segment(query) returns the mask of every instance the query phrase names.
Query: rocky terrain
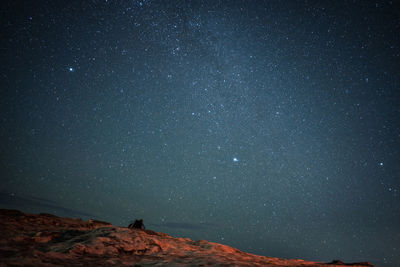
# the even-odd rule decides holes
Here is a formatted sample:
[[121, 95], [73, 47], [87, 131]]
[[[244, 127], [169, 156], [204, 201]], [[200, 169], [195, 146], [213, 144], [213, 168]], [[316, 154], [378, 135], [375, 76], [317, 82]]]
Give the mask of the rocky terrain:
[[159, 233], [149, 230], [132, 229], [127, 227], [120, 227], [114, 226], [109, 223], [95, 220], [83, 221], [79, 219], [63, 218], [48, 214], [25, 214], [17, 210], [0, 209], [0, 266], [136, 266], [286, 266], [374, 266], [368, 263], [350, 263], [346, 264], [340, 261], [334, 261], [330, 263], [309, 262], [298, 259], [284, 259], [267, 257], [250, 254], [228, 246], [203, 240], [195, 241], [188, 238], [175, 238], [163, 233]]

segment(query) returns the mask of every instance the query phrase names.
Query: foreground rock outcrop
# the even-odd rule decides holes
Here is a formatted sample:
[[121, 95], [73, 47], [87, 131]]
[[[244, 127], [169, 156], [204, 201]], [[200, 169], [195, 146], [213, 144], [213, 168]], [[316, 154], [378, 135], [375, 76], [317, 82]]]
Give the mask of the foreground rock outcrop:
[[163, 233], [159, 233], [149, 230], [132, 229], [123, 227], [117, 227], [105, 222], [90, 220], [86, 222], [79, 219], [62, 218], [49, 214], [25, 214], [19, 211], [2, 209], [0, 213], [0, 266], [101, 266], [237, 266], [370, 266], [374, 266], [368, 263], [362, 263], [346, 264], [339, 261], [335, 261], [329, 264], [299, 260], [290, 260], [253, 255], [228, 246], [203, 240], [195, 241], [188, 238], [175, 238]]

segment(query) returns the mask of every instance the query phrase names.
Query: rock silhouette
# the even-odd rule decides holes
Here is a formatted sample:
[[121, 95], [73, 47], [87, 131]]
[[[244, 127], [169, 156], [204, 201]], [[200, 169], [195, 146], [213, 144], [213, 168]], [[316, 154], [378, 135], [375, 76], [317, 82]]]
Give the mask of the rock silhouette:
[[144, 224], [143, 223], [143, 219], [138, 219], [140, 220], [135, 220], [135, 222], [130, 224], [128, 227], [129, 228], [140, 229], [144, 230], [145, 228]]

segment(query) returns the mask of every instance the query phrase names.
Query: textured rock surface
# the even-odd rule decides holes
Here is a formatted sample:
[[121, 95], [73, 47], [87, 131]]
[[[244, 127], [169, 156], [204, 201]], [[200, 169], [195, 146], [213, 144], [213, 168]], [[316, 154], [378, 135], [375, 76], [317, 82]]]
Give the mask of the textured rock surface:
[[52, 266], [56, 265], [71, 266], [90, 266], [94, 265], [105, 266], [120, 266], [124, 265], [131, 266], [350, 266], [373, 266], [367, 263], [347, 264], [337, 261], [330, 264], [304, 261], [300, 260], [290, 260], [253, 255], [228, 246], [202, 240], [194, 241], [188, 238], [174, 238], [166, 234], [147, 230], [131, 229], [123, 227], [117, 227], [105, 222], [90, 220], [86, 222], [79, 219], [62, 218], [49, 214], [25, 214], [19, 211], [2, 209], [0, 213], [0, 266]]

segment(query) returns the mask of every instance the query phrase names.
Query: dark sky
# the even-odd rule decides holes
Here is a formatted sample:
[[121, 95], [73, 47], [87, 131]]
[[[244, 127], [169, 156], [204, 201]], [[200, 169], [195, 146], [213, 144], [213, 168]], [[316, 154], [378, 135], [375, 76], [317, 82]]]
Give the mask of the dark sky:
[[0, 82], [0, 205], [30, 212], [50, 212], [62, 216], [93, 217], [126, 226], [136, 218], [143, 218], [147, 228], [173, 235], [218, 242], [260, 255], [323, 261], [369, 261], [380, 266], [400, 266], [400, 7], [389, 1], [114, 1], [1, 1]]

